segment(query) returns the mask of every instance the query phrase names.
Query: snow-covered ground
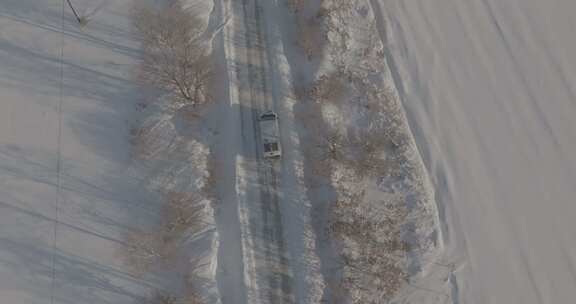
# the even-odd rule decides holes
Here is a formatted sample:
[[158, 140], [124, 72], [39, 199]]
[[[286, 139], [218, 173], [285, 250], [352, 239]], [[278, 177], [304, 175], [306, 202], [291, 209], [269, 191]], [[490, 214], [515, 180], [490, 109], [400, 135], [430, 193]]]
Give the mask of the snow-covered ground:
[[443, 272], [434, 283], [424, 281], [414, 284], [412, 296], [405, 303], [479, 303], [483, 304], [516, 303], [572, 303], [576, 295], [576, 204], [576, 118], [576, 51], [575, 20], [576, 2], [568, 0], [471, 0], [467, 1], [449, 0], [428, 1], [420, 0], [372, 0], [373, 6], [385, 20], [387, 27], [381, 26], [381, 36], [389, 48], [387, 57], [422, 155], [436, 190], [436, 198], [441, 215], [446, 253], [440, 264], [449, 266], [450, 272], [438, 263], [438, 272]]
[[77, 0], [73, 1], [80, 13], [90, 16], [91, 20], [82, 31], [63, 0], [7, 0], [0, 3], [0, 302], [15, 304], [54, 303], [131, 303], [141, 301], [155, 283], [132, 275], [119, 254], [127, 228], [138, 222], [155, 221], [153, 204], [155, 196], [141, 187], [141, 177], [131, 165], [129, 142], [129, 122], [139, 96], [131, 81], [130, 70], [139, 53], [139, 45], [131, 36], [128, 14], [131, 0], [104, 1]]
[[[366, 20], [343, 30], [355, 33], [354, 47], [362, 46], [362, 34], [374, 17], [384, 48], [383, 79], [392, 79], [400, 97], [433, 186], [442, 224], [442, 234], [425, 230], [445, 242], [443, 258], [419, 261], [429, 268], [412, 278], [398, 297], [398, 303], [569, 303], [576, 295], [576, 224], [572, 218], [576, 211], [576, 162], [571, 159], [576, 153], [576, 59], [575, 22], [570, 14], [576, 10], [576, 2], [565, 0], [468, 0], [360, 0], [352, 13]], [[163, 152], [156, 162], [136, 163], [131, 155], [130, 130], [143, 113], [135, 113], [139, 103], [153, 95], [143, 96], [132, 82], [134, 68], [139, 55], [139, 45], [130, 31], [130, 0], [72, 0], [81, 14], [91, 17], [86, 27], [81, 30], [64, 0], [2, 0], [0, 6], [0, 303], [141, 303], [152, 289], [183, 284], [170, 281], [170, 276], [134, 276], [122, 255], [127, 231], [158, 221], [159, 183], [169, 177], [177, 180], [168, 189], [186, 190], [205, 168], [188, 162], [186, 148], [177, 157]], [[317, 304], [325, 287], [325, 259], [312, 226], [310, 193], [305, 191], [301, 136], [294, 113], [297, 102], [293, 87], [316, 73], [316, 62], [308, 66], [295, 59], [300, 52], [293, 42], [294, 27], [284, 1], [186, 0], [187, 6], [200, 14], [208, 24], [207, 41], [211, 41], [215, 56], [226, 63], [218, 67], [227, 86], [216, 97], [219, 103], [207, 110], [208, 124], [200, 127], [210, 136], [219, 180], [215, 190], [219, 192], [215, 227], [210, 227], [202, 252], [203, 285], [214, 302], [233, 303], [280, 301]], [[278, 173], [271, 200], [262, 199], [262, 173], [257, 164], [257, 129], [249, 125], [256, 113], [269, 107], [279, 112], [285, 156], [273, 172]], [[166, 118], [166, 127], [185, 146], [191, 133], [179, 115]], [[214, 246], [220, 240], [217, 260]]]

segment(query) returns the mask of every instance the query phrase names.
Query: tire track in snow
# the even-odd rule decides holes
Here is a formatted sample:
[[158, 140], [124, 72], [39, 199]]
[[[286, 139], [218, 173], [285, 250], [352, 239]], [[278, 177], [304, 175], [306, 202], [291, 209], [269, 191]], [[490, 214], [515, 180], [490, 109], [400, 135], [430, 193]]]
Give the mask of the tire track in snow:
[[279, 161], [269, 161], [262, 158], [261, 143], [258, 118], [260, 113], [273, 108], [267, 81], [267, 58], [265, 50], [267, 44], [263, 30], [262, 9], [256, 0], [229, 1], [233, 18], [233, 58], [238, 89], [238, 109], [240, 116], [241, 157], [237, 165], [237, 187], [239, 215], [243, 242], [242, 249], [244, 268], [244, 282], [246, 286], [246, 302], [251, 303], [292, 303], [291, 279], [282, 228], [282, 218], [279, 207], [278, 186], [278, 178], [281, 169]]
[[[236, 167], [236, 151], [228, 149], [228, 145], [235, 145], [238, 141], [235, 130], [227, 127], [224, 131], [222, 140], [217, 142], [217, 146], [214, 149], [214, 157], [222, 167], [231, 168], [229, 174], [222, 174], [216, 186], [220, 195], [216, 215], [216, 222], [219, 238], [216, 279], [221, 303], [231, 303], [246, 304], [247, 295], [243, 275], [245, 271], [243, 262], [245, 257], [242, 249], [244, 245], [243, 231], [241, 223], [241, 214], [238, 206], [237, 187], [235, 176], [237, 172]], [[230, 19], [228, 5], [222, 0], [214, 0], [214, 7], [211, 14], [208, 28], [214, 31], [210, 34], [205, 36], [212, 36], [212, 46], [215, 53], [226, 62], [226, 66], [223, 70], [223, 82], [228, 84], [224, 89], [223, 98], [230, 101], [230, 107], [221, 119], [233, 121], [241, 120], [236, 117], [237, 113], [230, 110], [237, 100], [237, 91], [232, 88], [232, 80], [236, 78], [229, 57], [234, 57], [234, 46], [229, 42], [232, 40], [230, 32], [232, 31], [228, 25]], [[216, 22], [226, 19], [221, 25]], [[230, 229], [236, 226], [240, 229]]]
[[252, 96], [250, 103], [253, 113], [253, 129], [255, 136], [255, 158], [258, 164], [257, 169], [259, 193], [260, 214], [261, 218], [254, 218], [255, 225], [262, 221], [262, 227], [255, 228], [255, 232], [261, 231], [262, 235], [258, 237], [255, 243], [260, 245], [255, 250], [264, 252], [264, 267], [256, 270], [257, 275], [260, 279], [258, 284], [267, 286], [259, 286], [260, 294], [260, 300], [266, 303], [289, 303], [291, 297], [290, 278], [285, 274], [289, 273], [288, 259], [285, 255], [285, 244], [283, 239], [282, 220], [279, 208], [278, 187], [277, 179], [280, 168], [279, 162], [262, 159], [262, 148], [258, 118], [260, 113], [270, 110], [275, 110], [271, 99], [266, 68], [268, 59], [266, 54], [267, 42], [263, 33], [262, 9], [257, 0], [243, 0], [244, 25], [246, 37], [248, 69]]

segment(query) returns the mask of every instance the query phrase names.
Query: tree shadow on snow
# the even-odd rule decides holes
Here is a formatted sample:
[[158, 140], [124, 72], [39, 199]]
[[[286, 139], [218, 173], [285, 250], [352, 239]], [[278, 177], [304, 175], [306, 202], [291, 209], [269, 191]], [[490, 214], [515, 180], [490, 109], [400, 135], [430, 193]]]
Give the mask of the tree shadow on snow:
[[[103, 2], [90, 11], [86, 10], [91, 16], [88, 24], [84, 30], [81, 29], [77, 21], [71, 12], [65, 11], [64, 20], [65, 31], [62, 34], [62, 17], [59, 3], [56, 5], [45, 1], [45, 5], [34, 0], [4, 0], [0, 9], [0, 20], [5, 19], [35, 28], [47, 31], [59, 35], [63, 34], [68, 43], [82, 43], [94, 47], [110, 50], [123, 55], [131, 57], [138, 57], [140, 52], [137, 41], [130, 31], [128, 27], [123, 28], [106, 22], [99, 12], [109, 3]], [[126, 17], [126, 25], [130, 22]], [[58, 42], [61, 40], [58, 35]]]
[[30, 292], [43, 301], [50, 298], [52, 294], [51, 288], [52, 272], [52, 265], [54, 262], [56, 274], [54, 285], [55, 289], [54, 294], [56, 302], [69, 304], [86, 303], [141, 303], [144, 299], [143, 288], [153, 288], [151, 284], [120, 269], [59, 250], [54, 250], [49, 246], [36, 242], [24, 241], [5, 238], [0, 238], [0, 245], [1, 250], [0, 263], [4, 269], [17, 273], [26, 273], [26, 277], [18, 275], [12, 276], [13, 283], [22, 284]]
[[[135, 116], [136, 103], [144, 97], [130, 79], [130, 72], [128, 66], [107, 61], [97, 62], [81, 52], [68, 56], [77, 43], [96, 51], [105, 49], [120, 55], [123, 61], [127, 56], [136, 59], [139, 55], [137, 45], [129, 30], [108, 24], [96, 18], [90, 21], [84, 32], [79, 29], [70, 15], [66, 13], [64, 37], [66, 41], [63, 62], [59, 56], [59, 40], [54, 42], [54, 48], [34, 49], [21, 44], [18, 39], [0, 38], [0, 81], [3, 87], [26, 93], [34, 100], [23, 101], [56, 111], [60, 98], [60, 89], [62, 84], [62, 156], [56, 154], [56, 131], [54, 131], [54, 149], [37, 149], [20, 145], [0, 144], [0, 167], [1, 177], [12, 182], [38, 184], [54, 189], [61, 186], [59, 230], [83, 239], [78, 246], [89, 245], [91, 239], [124, 247], [122, 234], [143, 222], [152, 222], [157, 219], [158, 201], [157, 194], [148, 192], [143, 186], [146, 178], [133, 166], [129, 153], [129, 123]], [[153, 278], [137, 279], [121, 267], [117, 268], [60, 250], [55, 250], [38, 240], [23, 241], [14, 237], [2, 237], [0, 241], [0, 262], [3, 276], [6, 269], [14, 275], [16, 287], [33, 291], [38, 298], [44, 301], [50, 297], [49, 287], [52, 273], [51, 262], [53, 257], [56, 264], [56, 298], [58, 303], [119, 303], [118, 299], [125, 299], [125, 303], [142, 302], [145, 289], [156, 283]], [[53, 3], [29, 0], [4, 0], [0, 6], [0, 20], [45, 31], [60, 39], [61, 21], [59, 6]], [[55, 204], [56, 196], [44, 197], [39, 201], [21, 201], [19, 189], [6, 187], [1, 190], [1, 210], [49, 224], [54, 221], [54, 214], [30, 208], [34, 204], [42, 204], [48, 212]], [[31, 228], [27, 223], [18, 222], [24, 232]], [[56, 170], [59, 157], [61, 162], [60, 182]], [[65, 238], [57, 240], [70, 247], [73, 243]], [[64, 83], [60, 79], [61, 66], [64, 72]], [[43, 233], [50, 236], [51, 229]], [[80, 252], [86, 249], [76, 247]]]

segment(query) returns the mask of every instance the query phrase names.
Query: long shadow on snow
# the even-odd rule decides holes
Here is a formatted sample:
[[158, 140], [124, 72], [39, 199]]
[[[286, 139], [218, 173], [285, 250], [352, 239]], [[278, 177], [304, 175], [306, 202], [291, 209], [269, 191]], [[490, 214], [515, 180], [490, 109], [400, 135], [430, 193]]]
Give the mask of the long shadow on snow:
[[[99, 19], [97, 15], [90, 20], [84, 31], [80, 30], [77, 21], [71, 13], [66, 12], [64, 16], [65, 26], [64, 36], [69, 41], [73, 40], [79, 43], [86, 43], [89, 45], [113, 51], [128, 56], [138, 56], [140, 51], [136, 40], [129, 30], [103, 22]], [[62, 15], [58, 5], [47, 3], [43, 7], [38, 1], [32, 0], [3, 0], [0, 9], [0, 19], [6, 19], [55, 33], [62, 34], [61, 19]]]
[[[55, 260], [57, 275], [55, 298], [58, 303], [74, 304], [79, 303], [117, 303], [118, 297], [126, 299], [126, 303], [139, 303], [143, 301], [142, 287], [151, 288], [151, 284], [117, 268], [92, 261], [82, 257], [58, 250], [54, 251], [49, 247], [40, 245], [36, 242], [0, 238], [0, 245], [3, 253], [0, 259], [0, 264], [15, 272], [21, 272], [24, 268], [29, 275], [26, 279], [16, 276], [12, 276], [16, 284], [19, 279], [41, 299], [50, 299], [50, 282], [52, 274], [52, 258], [55, 254]], [[57, 288], [64, 286], [68, 287], [65, 289]]]
[[[116, 235], [132, 226], [131, 222], [147, 221], [154, 217], [154, 196], [141, 188], [142, 179], [136, 174], [126, 174], [132, 169], [127, 149], [129, 124], [139, 95], [129, 79], [125, 78], [118, 66], [105, 66], [113, 75], [67, 60], [65, 55], [63, 64], [64, 70], [63, 99], [63, 129], [73, 130], [62, 139], [65, 148], [74, 136], [73, 142], [79, 143], [98, 156], [102, 165], [94, 172], [94, 166], [88, 166], [81, 155], [62, 159], [61, 185], [63, 193], [61, 229], [116, 243], [123, 243], [108, 234]], [[40, 246], [35, 243], [21, 243], [12, 239], [2, 239], [0, 247], [3, 255], [9, 254], [13, 257], [1, 263], [13, 266], [17, 273], [34, 275], [31, 279], [40, 284], [31, 288], [38, 288], [40, 298], [49, 298], [47, 286], [43, 282], [50, 280], [52, 256], [55, 254], [57, 286], [67, 287], [56, 292], [59, 303], [112, 303], [110, 295], [114, 294], [129, 298], [131, 303], [142, 301], [141, 296], [122, 286], [122, 281], [131, 281], [137, 290], [151, 285], [145, 281], [133, 278], [129, 274], [93, 261], [88, 261], [69, 253]], [[0, 60], [3, 66], [2, 79], [10, 80], [4, 84], [48, 98], [41, 100], [43, 107], [50, 103], [55, 110], [60, 88], [60, 58], [55, 54], [32, 51], [12, 41], [4, 40], [0, 42]], [[56, 164], [58, 156], [52, 151], [31, 151], [29, 147], [2, 145], [0, 149], [1, 170], [10, 177], [45, 184], [56, 187]], [[40, 5], [35, 1], [9, 1], [4, 1], [0, 10], [0, 18], [5, 18], [60, 33], [60, 13]], [[104, 24], [91, 22], [91, 29], [95, 35], [81, 33], [73, 25], [74, 21], [67, 17], [65, 37], [77, 39], [76, 43], [96, 44], [100, 48], [110, 49], [133, 57], [138, 54], [127, 39], [125, 44], [109, 41], [95, 36], [128, 38], [126, 31]], [[37, 219], [51, 221], [52, 217], [21, 207], [27, 202], [20, 202], [9, 195], [9, 202], [2, 202], [2, 207]], [[90, 100], [90, 107], [76, 107], [76, 100]], [[27, 278], [16, 276], [23, 280], [22, 284], [31, 285]]]

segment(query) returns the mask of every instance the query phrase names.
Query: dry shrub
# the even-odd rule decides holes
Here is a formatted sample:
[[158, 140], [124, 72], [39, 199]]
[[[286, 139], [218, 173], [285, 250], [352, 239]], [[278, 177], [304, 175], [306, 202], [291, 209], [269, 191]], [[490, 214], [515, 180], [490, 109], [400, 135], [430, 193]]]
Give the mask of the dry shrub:
[[350, 0], [321, 0], [321, 5], [316, 15], [319, 18], [328, 18], [336, 14], [344, 12], [353, 8], [354, 3]]
[[165, 201], [161, 210], [161, 221], [159, 225], [144, 230], [140, 229], [129, 234], [127, 238], [127, 256], [129, 264], [133, 267], [136, 272], [146, 272], [156, 265], [160, 264], [173, 257], [177, 250], [180, 243], [186, 236], [188, 231], [192, 233], [200, 230], [207, 224], [203, 221], [204, 213], [204, 197], [200, 194], [185, 192], [174, 192], [172, 191], [165, 194]]
[[318, 102], [323, 103], [329, 102], [332, 103], [336, 103], [342, 100], [345, 96], [349, 88], [345, 77], [343, 73], [339, 72], [334, 72], [322, 75], [318, 79], [313, 85], [309, 92], [309, 96], [314, 100]]
[[154, 266], [164, 262], [174, 254], [175, 248], [174, 243], [167, 241], [165, 231], [159, 230], [152, 231], [146, 230], [137, 230], [132, 232], [127, 237], [126, 246], [126, 254], [128, 263], [136, 273], [143, 273], [148, 271]]
[[130, 136], [131, 136], [130, 140], [132, 149], [131, 151], [133, 156], [140, 159], [149, 159], [153, 154], [150, 148], [151, 147], [150, 140], [151, 140], [150, 135], [150, 128], [142, 127], [138, 128], [134, 128], [130, 130]]
[[156, 129], [157, 125], [150, 125], [142, 127], [134, 128], [130, 130], [131, 137], [132, 155], [137, 158], [145, 160], [153, 158], [158, 153], [162, 146], [161, 140], [156, 134]]
[[[364, 75], [354, 73], [348, 69], [339, 69], [320, 77], [307, 92], [306, 96], [316, 102], [305, 105], [312, 108], [314, 114], [304, 118], [303, 123], [311, 135], [307, 145], [306, 156], [314, 172], [329, 179], [337, 194], [337, 200], [331, 204], [330, 219], [326, 229], [340, 249], [343, 264], [341, 285], [331, 287], [331, 291], [338, 291], [337, 298], [346, 303], [386, 303], [405, 283], [408, 275], [404, 265], [406, 253], [411, 249], [402, 237], [402, 230], [407, 221], [408, 213], [404, 196], [383, 193], [384, 201], [369, 201], [365, 196], [366, 183], [387, 174], [403, 174], [402, 159], [411, 139], [405, 131], [400, 103], [390, 87], [382, 87]], [[332, 57], [334, 67], [344, 66], [343, 56], [349, 41], [348, 23], [354, 0], [324, 0], [322, 6], [315, 19], [320, 25], [322, 36], [328, 33], [336, 53]], [[331, 128], [320, 113], [328, 106], [342, 112], [352, 109], [366, 122]], [[364, 52], [369, 55], [377, 50], [370, 44]]]
[[305, 115], [298, 117], [308, 132], [307, 134], [308, 144], [304, 146], [306, 156], [310, 161], [309, 168], [314, 175], [328, 179], [330, 178], [333, 166], [337, 161], [341, 159], [341, 147], [343, 134], [337, 130], [326, 125], [323, 120], [320, 113], [314, 111], [310, 111]]
[[354, 1], [352, 0], [323, 0], [323, 5], [332, 13], [345, 11], [350, 10], [354, 8]]
[[305, 19], [303, 18], [298, 20], [298, 38], [297, 43], [304, 51], [308, 60], [311, 60], [318, 57], [322, 54], [324, 46], [326, 42], [325, 36], [322, 29], [322, 25], [318, 18], [313, 17]]
[[317, 173], [321, 173], [322, 176], [327, 176], [329, 169], [336, 165], [341, 166], [351, 172], [353, 176], [351, 179], [360, 180], [366, 177], [379, 177], [386, 169], [385, 155], [384, 152], [388, 143], [383, 130], [377, 128], [371, 129], [362, 129], [345, 132], [339, 129], [333, 128], [319, 123], [313, 128], [308, 129], [315, 134], [316, 141], [309, 145], [310, 154], [321, 169]]
[[375, 113], [377, 113], [384, 117], [383, 128], [382, 133], [393, 153], [398, 154], [405, 154], [410, 146], [410, 134], [407, 133], [403, 113], [400, 101], [393, 93], [392, 89], [388, 87], [380, 89], [372, 89], [373, 94], [369, 94], [369, 109]]
[[208, 154], [207, 167], [206, 169], [207, 173], [203, 186], [202, 184], [201, 192], [204, 197], [209, 200], [212, 204], [216, 204], [219, 198], [217, 194], [217, 190], [216, 188], [219, 177], [218, 176], [218, 172], [221, 172], [218, 164], [212, 154]]
[[172, 295], [169, 293], [161, 291], [155, 291], [150, 300], [147, 300], [148, 304], [178, 304], [178, 299], [176, 296]]
[[342, 195], [334, 205], [329, 227], [332, 236], [342, 244], [342, 251], [341, 255], [344, 266], [342, 287], [348, 290], [353, 303], [369, 303], [375, 298], [382, 302], [398, 291], [407, 279], [407, 273], [402, 265], [403, 255], [408, 249], [407, 243], [402, 239], [401, 228], [407, 217], [407, 212], [400, 197], [391, 197], [389, 202], [366, 202], [361, 191], [347, 195]]
[[306, 0], [287, 0], [289, 8], [293, 11], [295, 12], [299, 12], [303, 9], [305, 4], [306, 4]]
[[169, 239], [179, 237], [182, 233], [182, 232], [191, 230], [196, 231], [200, 229], [204, 226], [203, 218], [204, 214], [204, 197], [198, 193], [180, 192], [169, 192], [165, 195], [166, 199], [166, 202], [163, 207], [163, 218], [165, 230]]
[[135, 127], [130, 130], [130, 141], [132, 149], [132, 156], [138, 159], [145, 160], [149, 160], [173, 148], [177, 143], [173, 135], [167, 135], [164, 131], [166, 130], [168, 121], [162, 120], [155, 120], [157, 121], [152, 121], [143, 126]]
[[354, 1], [344, 0], [324, 0], [322, 8], [319, 12], [318, 15], [322, 21], [324, 31], [326, 36], [330, 38], [330, 42], [333, 46], [331, 51], [335, 52], [332, 54], [333, 60], [340, 61], [338, 58], [344, 55], [349, 50], [350, 42], [350, 34], [348, 29], [351, 25], [347, 16], [353, 9]]
[[387, 140], [382, 129], [378, 128], [371, 128], [367, 129], [359, 129], [349, 133], [346, 139], [345, 149], [344, 153], [345, 157], [342, 162], [346, 167], [352, 170], [359, 179], [367, 177], [377, 177], [385, 172], [385, 157], [384, 153], [387, 144]]
[[345, 134], [340, 130], [326, 126], [325, 125], [323, 130], [317, 130], [318, 133], [322, 132], [321, 136], [318, 138], [318, 142], [316, 146], [318, 153], [318, 158], [322, 159], [326, 159], [337, 162], [346, 159], [346, 154], [345, 156], [346, 151], [345, 146], [347, 143]]
[[157, 290], [153, 292], [146, 304], [205, 304], [206, 302], [201, 296], [200, 294], [194, 291], [189, 281], [183, 295], [178, 296], [172, 293], [167, 291]]
[[308, 4], [306, 0], [287, 0], [289, 8], [293, 11], [297, 30], [296, 44], [302, 48], [308, 60], [311, 60], [316, 57], [319, 57], [322, 53], [327, 41], [323, 26], [323, 21], [317, 14], [310, 16], [309, 11], [304, 7]]

